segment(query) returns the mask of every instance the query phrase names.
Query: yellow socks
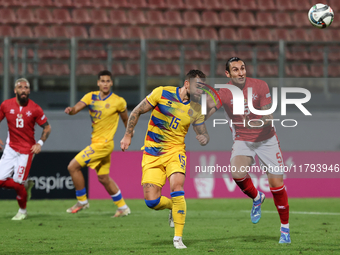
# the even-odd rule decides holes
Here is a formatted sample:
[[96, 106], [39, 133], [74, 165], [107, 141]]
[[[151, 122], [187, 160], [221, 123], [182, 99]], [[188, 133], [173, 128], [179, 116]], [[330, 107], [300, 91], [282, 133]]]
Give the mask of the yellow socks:
[[183, 230], [185, 222], [186, 214], [186, 202], [184, 196], [184, 191], [174, 191], [176, 192], [171, 192], [172, 201], [173, 205], [172, 210], [172, 214], [174, 222], [175, 228], [175, 236], [180, 237], [183, 235]]

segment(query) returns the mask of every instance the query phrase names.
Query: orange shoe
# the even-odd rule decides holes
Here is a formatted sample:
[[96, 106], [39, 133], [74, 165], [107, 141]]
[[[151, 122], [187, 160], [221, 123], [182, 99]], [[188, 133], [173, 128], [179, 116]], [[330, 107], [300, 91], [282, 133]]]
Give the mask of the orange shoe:
[[89, 203], [83, 204], [82, 204], [78, 201], [75, 205], [70, 208], [69, 208], [65, 211], [68, 213], [77, 213], [77, 212], [82, 210], [90, 208], [89, 207]]

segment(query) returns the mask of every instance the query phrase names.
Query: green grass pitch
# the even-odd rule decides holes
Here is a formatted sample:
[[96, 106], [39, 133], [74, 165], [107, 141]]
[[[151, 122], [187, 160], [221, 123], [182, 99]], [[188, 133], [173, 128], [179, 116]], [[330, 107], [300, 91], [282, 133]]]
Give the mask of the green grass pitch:
[[340, 254], [339, 236], [340, 230], [340, 199], [290, 199], [290, 223], [292, 244], [278, 244], [280, 221], [272, 200], [268, 198], [262, 206], [262, 218], [258, 224], [252, 224], [249, 216], [252, 203], [249, 199], [188, 199], [186, 224], [184, 230], [184, 242], [189, 248], [185, 250], [177, 250], [172, 246], [173, 230], [168, 225], [168, 210], [160, 211], [153, 211], [146, 207], [143, 200], [126, 200], [132, 211], [130, 216], [122, 218], [111, 218], [116, 209], [111, 200], [90, 200], [90, 209], [82, 211], [76, 214], [67, 214], [66, 209], [74, 204], [75, 200], [33, 200], [28, 202], [28, 219], [18, 222], [10, 220], [16, 213], [18, 209], [16, 200], [0, 200], [0, 219], [1, 225], [0, 254], [204, 254], [210, 252], [216, 254]]

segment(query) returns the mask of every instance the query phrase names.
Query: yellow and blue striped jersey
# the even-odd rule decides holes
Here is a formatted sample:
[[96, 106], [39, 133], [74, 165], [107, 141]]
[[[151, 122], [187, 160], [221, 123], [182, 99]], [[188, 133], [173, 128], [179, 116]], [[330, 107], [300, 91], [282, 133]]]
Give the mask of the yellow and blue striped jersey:
[[117, 129], [119, 120], [119, 113], [126, 111], [126, 101], [121, 97], [111, 92], [108, 96], [104, 98], [100, 98], [100, 91], [95, 91], [86, 94], [80, 101], [86, 104], [88, 107], [92, 123], [92, 132], [91, 139], [92, 143], [104, 143], [108, 141], [113, 140], [114, 135]]
[[196, 125], [200, 125], [204, 123], [204, 117], [201, 113], [201, 108], [199, 104], [190, 101], [183, 103], [179, 95], [179, 88], [170, 86], [165, 88], [161, 86], [153, 90], [151, 94], [146, 97], [146, 98], [150, 105], [154, 107], [149, 121], [148, 128], [145, 139], [144, 150], [144, 154], [156, 156], [160, 156], [172, 149], [185, 149], [185, 137], [188, 131], [190, 124]]

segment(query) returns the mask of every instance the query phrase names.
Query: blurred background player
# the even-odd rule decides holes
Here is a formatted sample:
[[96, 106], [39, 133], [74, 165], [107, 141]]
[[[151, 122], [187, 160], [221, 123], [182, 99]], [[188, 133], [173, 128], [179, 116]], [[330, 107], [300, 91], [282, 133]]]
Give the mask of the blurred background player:
[[[121, 141], [121, 149], [124, 151], [128, 149], [134, 129], [138, 121], [140, 115], [152, 110], [144, 145], [143, 150], [142, 170], [143, 172], [142, 180], [145, 202], [149, 208], [157, 210], [170, 209], [169, 223], [171, 227], [175, 227], [175, 235], [173, 241], [174, 247], [178, 249], [188, 248], [182, 243], [182, 237], [186, 214], [186, 204], [183, 187], [185, 179], [186, 165], [185, 142], [185, 137], [188, 131], [190, 124], [192, 124], [197, 138], [201, 145], [207, 145], [209, 138], [204, 122], [204, 117], [201, 113], [201, 109], [199, 104], [190, 101], [190, 91], [192, 96], [199, 96], [202, 90], [196, 89], [197, 83], [205, 79], [205, 74], [198, 70], [192, 70], [188, 72], [183, 87], [159, 87], [153, 90], [131, 113], [125, 135]], [[170, 181], [171, 199], [161, 195], [166, 179]]]
[[119, 188], [112, 178], [109, 176], [109, 172], [111, 163], [111, 154], [114, 148], [114, 135], [117, 129], [120, 116], [126, 128], [127, 125], [128, 115], [126, 107], [126, 101], [122, 98], [111, 92], [111, 88], [113, 84], [111, 72], [106, 70], [99, 72], [97, 84], [100, 90], [88, 93], [73, 107], [67, 107], [64, 112], [70, 115], [76, 114], [88, 105], [90, 115], [92, 122], [92, 129], [91, 144], [81, 151], [76, 156], [69, 164], [68, 169], [73, 181], [76, 191], [76, 195], [78, 202], [66, 211], [69, 213], [76, 213], [81, 210], [89, 208], [89, 203], [87, 199], [84, 177], [80, 168], [87, 166], [96, 170], [99, 182], [103, 185], [111, 197], [113, 201], [118, 207], [118, 209], [113, 217], [127, 216], [130, 212], [129, 208], [126, 204]]
[[[34, 155], [41, 152], [41, 148], [51, 132], [51, 128], [41, 107], [29, 99], [30, 89], [30, 84], [26, 78], [20, 78], [15, 83], [15, 87], [14, 92], [17, 96], [4, 101], [0, 107], [0, 122], [6, 117], [9, 133], [7, 138], [6, 145], [0, 163], [0, 187], [10, 189], [15, 189], [19, 206], [19, 211], [11, 220], [24, 220], [27, 216], [26, 203], [30, 196], [30, 191], [35, 182], [31, 181], [26, 181], [29, 173]], [[41, 126], [43, 130], [40, 140], [36, 143], [34, 136], [35, 130], [35, 123]], [[3, 143], [0, 139], [0, 144], [3, 145]]]
[[[217, 110], [223, 106], [228, 116], [233, 122], [232, 130], [234, 142], [232, 149], [231, 162], [231, 166], [235, 166], [238, 172], [232, 172], [233, 179], [243, 192], [248, 196], [253, 199], [253, 206], [251, 212], [251, 222], [258, 223], [261, 217], [261, 205], [265, 198], [264, 193], [260, 192], [255, 188], [251, 179], [248, 173], [239, 169], [255, 164], [255, 156], [258, 156], [261, 166], [268, 169], [267, 173], [270, 189], [281, 220], [281, 237], [279, 243], [290, 243], [289, 225], [288, 221], [289, 217], [289, 208], [287, 192], [283, 182], [283, 159], [277, 135], [270, 119], [274, 119], [272, 115], [260, 116], [254, 114], [250, 112], [247, 104], [248, 92], [248, 87], [252, 88], [253, 105], [255, 109], [266, 110], [270, 109], [272, 103], [271, 96], [268, 85], [264, 81], [251, 78], [246, 78], [246, 67], [244, 62], [239, 57], [232, 57], [227, 61], [225, 75], [232, 80], [228, 83], [234, 85], [243, 90], [245, 101], [245, 116], [233, 115], [233, 97], [229, 89], [223, 88], [218, 91], [223, 105], [219, 103], [215, 106], [213, 101], [208, 99], [208, 108], [211, 108], [207, 117], [209, 117]], [[259, 121], [251, 121], [251, 126], [248, 125], [248, 121], [254, 119]]]

